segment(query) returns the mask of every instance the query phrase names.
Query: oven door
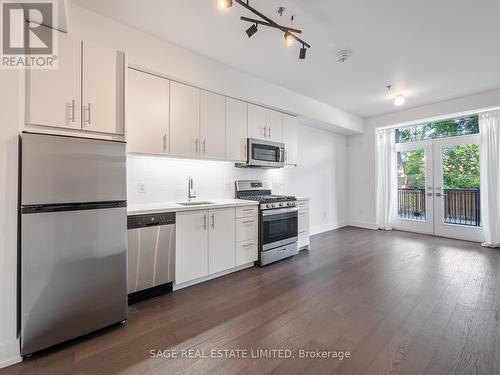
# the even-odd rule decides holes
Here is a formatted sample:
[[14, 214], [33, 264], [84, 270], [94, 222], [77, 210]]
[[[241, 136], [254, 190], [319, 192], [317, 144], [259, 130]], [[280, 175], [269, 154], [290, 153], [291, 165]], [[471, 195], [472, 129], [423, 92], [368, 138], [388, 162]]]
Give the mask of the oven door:
[[261, 215], [261, 229], [260, 233], [261, 237], [262, 251], [264, 251], [295, 242], [298, 240], [298, 208], [287, 208], [281, 209], [263, 211]]
[[279, 168], [284, 167], [284, 159], [285, 151], [284, 144], [280, 143], [260, 140], [250, 138], [248, 141], [248, 164], [251, 166], [255, 166], [273, 168]]

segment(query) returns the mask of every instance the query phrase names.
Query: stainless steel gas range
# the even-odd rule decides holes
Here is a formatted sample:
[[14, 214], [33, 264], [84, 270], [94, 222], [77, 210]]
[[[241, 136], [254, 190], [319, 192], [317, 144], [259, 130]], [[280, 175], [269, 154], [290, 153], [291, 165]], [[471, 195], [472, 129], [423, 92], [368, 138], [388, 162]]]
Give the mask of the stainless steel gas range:
[[270, 181], [250, 180], [241, 180], [236, 182], [236, 196], [240, 199], [252, 200], [260, 202], [259, 209], [259, 258], [258, 265], [263, 266], [298, 254], [298, 207], [296, 197], [290, 196], [272, 195], [272, 185]]

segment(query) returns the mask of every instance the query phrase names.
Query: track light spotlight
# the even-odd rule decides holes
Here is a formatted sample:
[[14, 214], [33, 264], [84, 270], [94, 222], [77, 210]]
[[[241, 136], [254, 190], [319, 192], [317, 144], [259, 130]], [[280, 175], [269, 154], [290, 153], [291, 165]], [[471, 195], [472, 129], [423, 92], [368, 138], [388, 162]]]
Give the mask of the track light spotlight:
[[304, 46], [303, 45], [301, 49], [300, 47], [299, 58], [300, 59], [305, 59], [306, 57], [307, 48]]
[[257, 24], [253, 24], [253, 25], [249, 27], [246, 31], [247, 34], [250, 39], [258, 30]]
[[217, 4], [219, 9], [223, 9], [232, 7], [233, 3], [233, 0], [217, 0]]
[[294, 38], [292, 34], [288, 31], [286, 31], [284, 37], [285, 45], [287, 46], [291, 46], [293, 43], [294, 42]]

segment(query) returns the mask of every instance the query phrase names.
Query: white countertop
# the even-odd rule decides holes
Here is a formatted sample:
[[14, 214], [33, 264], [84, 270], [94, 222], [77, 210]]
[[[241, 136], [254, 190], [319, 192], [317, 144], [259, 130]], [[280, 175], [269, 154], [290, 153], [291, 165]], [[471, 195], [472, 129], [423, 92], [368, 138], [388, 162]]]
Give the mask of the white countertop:
[[[244, 206], [258, 206], [258, 202], [254, 201], [235, 199], [197, 199], [200, 201], [207, 201], [213, 204], [207, 204], [191, 206], [183, 206], [173, 202], [169, 202], [149, 204], [130, 205], [127, 209], [128, 215], [134, 215], [153, 214], [167, 212], [198, 211], [199, 210]], [[196, 202], [197, 200], [193, 200], [191, 201]]]

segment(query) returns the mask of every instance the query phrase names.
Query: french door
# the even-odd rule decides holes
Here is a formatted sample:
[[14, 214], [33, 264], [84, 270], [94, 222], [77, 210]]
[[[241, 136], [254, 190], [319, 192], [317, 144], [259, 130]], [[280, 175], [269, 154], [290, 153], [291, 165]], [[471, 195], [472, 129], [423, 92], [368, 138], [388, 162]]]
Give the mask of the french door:
[[396, 145], [397, 161], [397, 189], [395, 209], [395, 220], [394, 227], [397, 229], [479, 242], [483, 240], [481, 225], [480, 200], [479, 148], [477, 135], [464, 136], [422, 141]]

